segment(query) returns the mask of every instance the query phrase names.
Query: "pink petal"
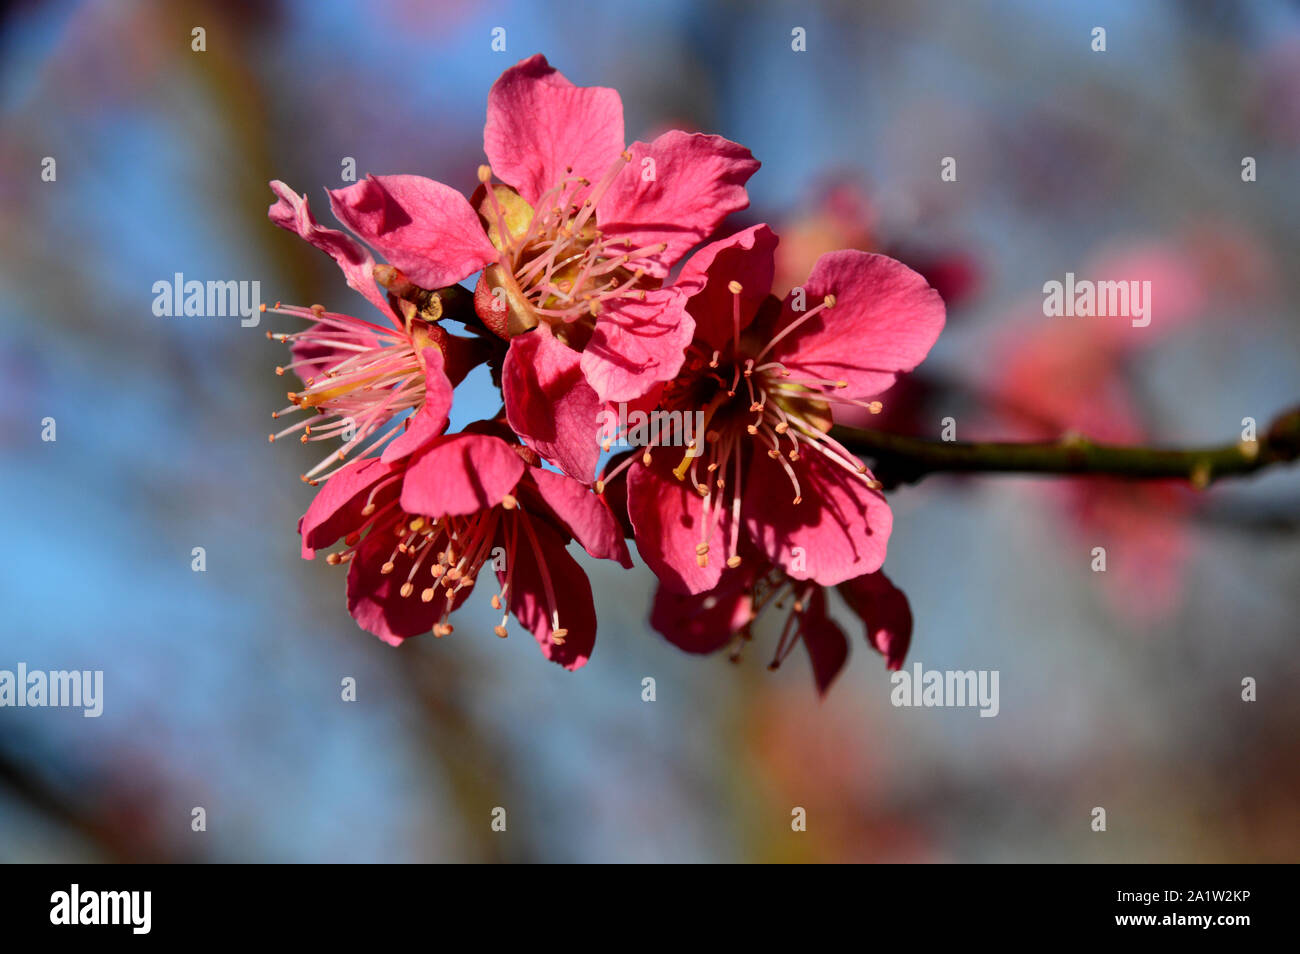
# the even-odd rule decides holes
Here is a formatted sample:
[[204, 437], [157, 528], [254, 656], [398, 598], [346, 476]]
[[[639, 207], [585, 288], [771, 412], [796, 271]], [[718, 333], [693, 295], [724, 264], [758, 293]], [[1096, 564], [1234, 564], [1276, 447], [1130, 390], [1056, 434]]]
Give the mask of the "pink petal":
[[362, 245], [343, 232], [318, 225], [310, 210], [308, 200], [294, 192], [281, 181], [275, 180], [269, 183], [278, 200], [268, 209], [268, 216], [274, 224], [296, 234], [335, 259], [343, 272], [348, 285], [360, 293], [396, 324], [400, 324], [389, 306], [385, 296], [373, 279], [374, 258]]
[[894, 585], [883, 572], [876, 572], [839, 584], [838, 590], [850, 608], [864, 623], [867, 638], [874, 648], [885, 656], [888, 670], [897, 670], [901, 667], [911, 641], [913, 620], [909, 604], [905, 594]]
[[818, 691], [823, 696], [848, 659], [849, 649], [848, 641], [842, 630], [826, 615], [827, 603], [824, 589], [816, 588], [809, 599], [808, 604], [800, 618], [800, 630], [801, 638], [809, 654]]
[[[596, 633], [596, 618], [590, 584], [583, 570], [568, 552], [558, 532], [542, 521], [530, 520], [531, 536], [523, 523], [529, 517], [516, 515], [506, 519], [518, 521], [513, 531], [514, 550], [509, 549], [509, 535], [498, 530], [498, 545], [507, 547], [507, 566], [496, 573], [503, 586], [509, 578], [508, 602], [510, 611], [520, 623], [534, 635], [546, 657], [572, 671], [582, 667], [593, 652]], [[559, 625], [568, 632], [561, 643], [552, 640], [552, 609], [558, 609]], [[543, 566], [550, 579], [549, 595], [542, 570]]]
[[[461, 605], [469, 595], [469, 589], [460, 589], [449, 605], [443, 588], [437, 586], [433, 599], [426, 604], [421, 598], [422, 588], [419, 584], [410, 596], [401, 596], [400, 588], [408, 579], [415, 556], [397, 552], [394, 536], [384, 533], [371, 533], [362, 542], [349, 568], [347, 586], [347, 603], [349, 611], [359, 625], [389, 644], [396, 646], [407, 638], [429, 632], [437, 621]], [[389, 574], [381, 573], [381, 567], [391, 558], [395, 565]], [[428, 584], [432, 578], [421, 576]]]
[[455, 284], [498, 258], [498, 253], [488, 239], [477, 216], [464, 196], [444, 184], [417, 175], [372, 176], [351, 186], [330, 192], [332, 207], [337, 218], [406, 275], [414, 284], [427, 289], [436, 289]]
[[648, 144], [636, 141], [628, 150], [633, 157], [597, 204], [597, 220], [608, 239], [629, 239], [632, 249], [665, 243], [667, 248], [646, 258], [654, 266], [646, 270], [660, 278], [690, 249], [709, 237], [728, 214], [749, 206], [745, 183], [760, 166], [748, 149], [721, 137], [671, 130]]
[[[363, 525], [364, 518], [361, 512], [375, 484], [399, 470], [376, 459], [370, 458], [352, 463], [344, 467], [323, 483], [299, 523], [299, 531], [302, 536], [302, 557], [312, 559], [316, 549], [327, 547]], [[374, 497], [376, 506], [382, 506], [396, 497], [399, 483], [395, 480]]]
[[625, 148], [621, 98], [614, 89], [575, 86], [538, 54], [506, 70], [489, 91], [484, 148], [493, 172], [514, 188], [531, 204], [536, 205], [538, 198], [570, 176], [585, 177], [595, 184]]
[[[649, 467], [634, 463], [628, 474], [628, 513], [634, 530], [638, 553], [663, 584], [679, 592], [700, 593], [716, 587], [725, 564], [722, 554], [727, 538], [729, 519], [715, 507], [710, 510], [711, 544], [715, 553], [703, 568], [698, 565], [696, 547], [702, 541], [703, 499], [686, 481], [678, 481], [657, 463]], [[660, 456], [682, 448], [670, 448], [657, 451]]]
[[753, 605], [748, 587], [753, 581], [753, 574], [747, 570], [751, 564], [743, 564], [740, 568], [724, 572], [718, 586], [704, 593], [683, 594], [662, 585], [656, 588], [650, 622], [652, 627], [679, 648], [689, 653], [706, 654], [719, 650], [730, 642], [734, 634], [753, 619]]
[[540, 468], [529, 468], [528, 475], [542, 502], [561, 523], [570, 536], [576, 539], [593, 558], [615, 560], [628, 569], [632, 565], [622, 530], [604, 498], [595, 494], [588, 486], [568, 477]]
[[528, 444], [570, 476], [589, 483], [593, 480], [599, 455], [599, 432], [601, 401], [582, 375], [580, 355], [555, 338], [548, 325], [544, 323], [532, 331], [512, 338], [507, 352], [502, 375], [503, 396], [510, 426]]
[[793, 465], [800, 484], [802, 502], [793, 505], [793, 487], [783, 467], [763, 454], [755, 454], [744, 492], [742, 518], [749, 537], [793, 579], [811, 579], [826, 587], [879, 569], [884, 560], [893, 515], [880, 492], [868, 489], [862, 478], [848, 472], [812, 449], [805, 448], [800, 461]]
[[624, 297], [606, 308], [597, 320], [594, 332], [581, 356], [581, 368], [602, 402], [621, 402], [635, 400], [650, 391], [656, 384], [672, 379], [681, 367], [694, 331], [694, 321], [685, 309], [685, 298], [680, 289], [664, 288], [647, 292], [645, 301]]
[[[769, 355], [794, 373], [794, 378], [807, 377], [847, 381], [848, 387], [840, 391], [841, 396], [859, 398], [874, 396], [887, 389], [901, 372], [913, 369], [923, 360], [944, 326], [944, 302], [919, 274], [893, 259], [877, 254], [849, 250], [828, 253], [820, 257], [804, 287], [807, 307], [804, 312], [793, 312], [794, 291], [787, 295], [773, 334], [802, 319], [800, 326], [780, 340]], [[820, 304], [827, 293], [835, 295], [836, 305], [808, 318], [807, 313]]]
[[469, 515], [500, 504], [506, 495], [512, 492], [524, 472], [525, 464], [513, 448], [498, 438], [480, 434], [463, 433], [440, 438], [410, 464], [403, 482], [401, 505], [404, 512], [436, 518], [455, 515]]
[[759, 307], [770, 293], [775, 269], [775, 250], [779, 241], [768, 225], [757, 225], [703, 247], [688, 259], [674, 285], [688, 294], [687, 310], [695, 319], [695, 338], [718, 350], [735, 337], [734, 295], [728, 288], [732, 280], [741, 283], [739, 327], [742, 331], [751, 324]]
[[443, 372], [444, 362], [441, 350], [433, 346], [424, 348], [421, 352], [426, 372], [424, 404], [407, 420], [406, 429], [385, 446], [380, 458], [386, 463], [408, 456], [440, 436], [447, 427], [453, 396], [452, 385]]

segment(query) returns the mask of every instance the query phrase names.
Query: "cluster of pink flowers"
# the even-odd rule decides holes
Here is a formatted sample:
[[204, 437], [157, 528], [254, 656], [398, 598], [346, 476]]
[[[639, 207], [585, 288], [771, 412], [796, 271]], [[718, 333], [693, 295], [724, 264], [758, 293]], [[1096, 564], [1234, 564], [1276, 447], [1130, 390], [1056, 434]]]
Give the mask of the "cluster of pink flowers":
[[[418, 175], [375, 176], [329, 194], [332, 211], [348, 232], [318, 225], [305, 199], [277, 181], [270, 219], [335, 258], [350, 285], [381, 313], [369, 318], [277, 304], [271, 311], [307, 321], [301, 330], [271, 336], [289, 342], [302, 388], [290, 393], [282, 436], [329, 443], [330, 452], [303, 477], [319, 491], [299, 524], [304, 557], [331, 546], [328, 563], [348, 565], [347, 606], [359, 625], [392, 645], [427, 631], [441, 637], [489, 564], [496, 580], [497, 635], [507, 636], [510, 615], [534, 635], [548, 659], [577, 670], [594, 651], [596, 617], [590, 584], [566, 545], [575, 540], [592, 557], [633, 566], [626, 538], [659, 579], [651, 624], [687, 652], [739, 651], [764, 609], [787, 610], [773, 666], [802, 640], [823, 692], [845, 662], [849, 641], [830, 615], [825, 588], [835, 586], [891, 669], [900, 666], [911, 636], [908, 601], [881, 572], [892, 522], [890, 510], [868, 468], [830, 435], [838, 410], [880, 410], [878, 396], [925, 357], [944, 324], [944, 302], [921, 276], [889, 257], [857, 251], [827, 253], [783, 300], [771, 295], [778, 237], [764, 224], [716, 238], [725, 218], [749, 205], [745, 185], [760, 165], [745, 148], [716, 136], [669, 131], [651, 142], [625, 144], [621, 100], [613, 89], [575, 86], [536, 55], [505, 71], [489, 92], [480, 181], [471, 196]], [[480, 363], [488, 366], [504, 400], [499, 414], [448, 434], [454, 388]], [[629, 412], [666, 421], [698, 421], [698, 427], [663, 427], [629, 451], [608, 455]], [[448, 319], [459, 320], [465, 334], [448, 333]], [[457, 284], [478, 274], [474, 294]]]

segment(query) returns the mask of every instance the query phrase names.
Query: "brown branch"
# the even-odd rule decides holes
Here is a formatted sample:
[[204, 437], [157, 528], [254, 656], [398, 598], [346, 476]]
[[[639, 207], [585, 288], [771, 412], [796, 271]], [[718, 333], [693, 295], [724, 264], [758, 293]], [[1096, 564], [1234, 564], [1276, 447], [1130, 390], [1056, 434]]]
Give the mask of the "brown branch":
[[1201, 489], [1220, 479], [1248, 475], [1277, 464], [1294, 462], [1300, 455], [1300, 406], [1279, 416], [1264, 435], [1255, 440], [1200, 448], [1168, 449], [1101, 444], [1080, 436], [1068, 436], [1057, 441], [1037, 443], [995, 442], [960, 443], [904, 436], [886, 432], [837, 425], [831, 432], [846, 448], [875, 462], [875, 476], [887, 486], [916, 481], [930, 473], [1019, 473], [1114, 477], [1130, 479], [1182, 479]]

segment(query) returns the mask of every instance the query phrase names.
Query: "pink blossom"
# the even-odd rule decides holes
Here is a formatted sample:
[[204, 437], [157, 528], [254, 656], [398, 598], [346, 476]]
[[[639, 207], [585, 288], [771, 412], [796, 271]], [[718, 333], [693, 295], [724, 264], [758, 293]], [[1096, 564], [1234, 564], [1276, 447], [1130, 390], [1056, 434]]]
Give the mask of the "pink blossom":
[[[1081, 275], [1109, 280], [1150, 282], [1151, 325], [1135, 328], [1127, 319], [1044, 317], [1036, 307], [999, 338], [985, 386], [997, 409], [997, 424], [976, 422], [971, 437], [1054, 441], [1072, 434], [1107, 443], [1139, 445], [1150, 439], [1129, 379], [1133, 362], [1140, 359], [1143, 351], [1200, 318], [1215, 289], [1202, 276], [1208, 274], [1180, 243], [1158, 240], [1109, 245], [1080, 269]], [[1092, 476], [1042, 488], [1082, 548], [1105, 547], [1108, 572], [1096, 576], [1103, 598], [1124, 617], [1148, 624], [1168, 617], [1180, 603], [1183, 575], [1194, 547], [1186, 522], [1199, 503], [1190, 488], [1178, 481], [1137, 482]]]
[[348, 564], [348, 608], [360, 626], [393, 645], [427, 631], [443, 637], [454, 630], [447, 618], [464, 603], [485, 565], [491, 564], [501, 587], [491, 603], [504, 614], [495, 632], [504, 638], [510, 614], [535, 636], [545, 656], [573, 671], [586, 663], [595, 644], [596, 620], [590, 585], [583, 570], [565, 548], [574, 538], [593, 556], [631, 565], [621, 533], [607, 505], [580, 482], [540, 467], [535, 452], [502, 439], [500, 425], [483, 423], [460, 433], [433, 437], [407, 457], [392, 460], [372, 459], [350, 463], [324, 485], [299, 524], [305, 558], [343, 538], [344, 548], [328, 556], [330, 564]]
[[723, 569], [742, 564], [742, 547], [752, 546], [794, 579], [833, 585], [877, 571], [884, 561], [893, 516], [868, 469], [829, 434], [833, 406], [880, 407], [873, 399], [924, 358], [944, 325], [944, 303], [919, 275], [888, 257], [851, 250], [821, 256], [805, 284], [780, 301], [770, 295], [776, 235], [761, 224], [703, 248], [686, 263], [678, 282], [697, 325], [683, 370], [657, 395], [660, 409], [702, 415], [704, 438], [682, 447], [648, 446], [610, 472], [597, 488], [628, 467], [628, 511], [641, 555], [666, 586], [697, 594], [717, 586]]
[[[556, 394], [545, 382], [529, 381], [539, 368], [512, 347], [507, 359], [505, 398], [511, 424], [527, 441], [542, 444], [576, 476], [591, 480], [595, 460], [577, 445], [595, 441], [594, 418], [562, 411], [554, 436], [536, 430], [544, 412], [527, 405], [539, 394], [551, 391], [551, 400], [573, 399], [583, 409], [593, 401], [632, 401], [678, 372], [693, 326], [679, 289], [661, 287], [669, 269], [691, 248], [710, 236], [727, 215], [748, 205], [744, 184], [759, 166], [747, 149], [720, 137], [671, 131], [650, 142], [625, 145], [621, 99], [613, 89], [575, 86], [538, 54], [505, 71], [489, 92], [484, 147], [489, 163], [480, 169], [480, 185], [471, 202], [447, 186], [416, 176], [376, 176], [330, 194], [336, 216], [418, 286], [435, 290], [482, 269], [475, 300], [483, 322], [507, 340], [543, 327], [571, 356], [535, 343], [518, 347], [548, 351], [547, 373], [567, 376], [576, 368], [584, 381]], [[582, 419], [579, 433], [563, 425]]]
[[[313, 483], [326, 479], [350, 454], [371, 455], [400, 432], [406, 432], [383, 449], [385, 461], [408, 452], [414, 441], [442, 432], [452, 401], [452, 389], [478, 360], [471, 341], [451, 335], [407, 306], [400, 318], [375, 281], [375, 260], [363, 246], [344, 232], [318, 225], [306, 200], [278, 181], [270, 184], [278, 199], [269, 210], [271, 220], [331, 255], [338, 262], [349, 285], [374, 305], [387, 321], [385, 325], [322, 308], [276, 305], [268, 311], [309, 321], [311, 326], [295, 333], [268, 334], [272, 339], [290, 342], [294, 361], [277, 369], [278, 375], [293, 369], [304, 382], [302, 390], [288, 392], [290, 405], [272, 414], [273, 418], [303, 415], [271, 437], [272, 441], [300, 432], [302, 442], [344, 440], [341, 446], [305, 474], [303, 479]], [[412, 410], [410, 419], [383, 430], [391, 420]]]

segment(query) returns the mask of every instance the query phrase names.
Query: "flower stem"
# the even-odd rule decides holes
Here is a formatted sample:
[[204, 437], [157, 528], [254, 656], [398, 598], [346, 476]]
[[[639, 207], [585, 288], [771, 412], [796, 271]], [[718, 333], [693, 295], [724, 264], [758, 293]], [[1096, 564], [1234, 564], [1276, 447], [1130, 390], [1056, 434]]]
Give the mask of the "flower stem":
[[1220, 478], [1246, 476], [1276, 464], [1293, 462], [1300, 457], [1300, 406], [1280, 415], [1258, 440], [1195, 448], [1168, 449], [1096, 443], [1084, 436], [1068, 435], [1056, 441], [1036, 443], [939, 441], [839, 425], [834, 427], [831, 434], [847, 448], [875, 462], [874, 475], [887, 486], [915, 482], [930, 473], [1023, 473], [1086, 476], [1106, 476], [1131, 479], [1182, 479], [1201, 490]]

